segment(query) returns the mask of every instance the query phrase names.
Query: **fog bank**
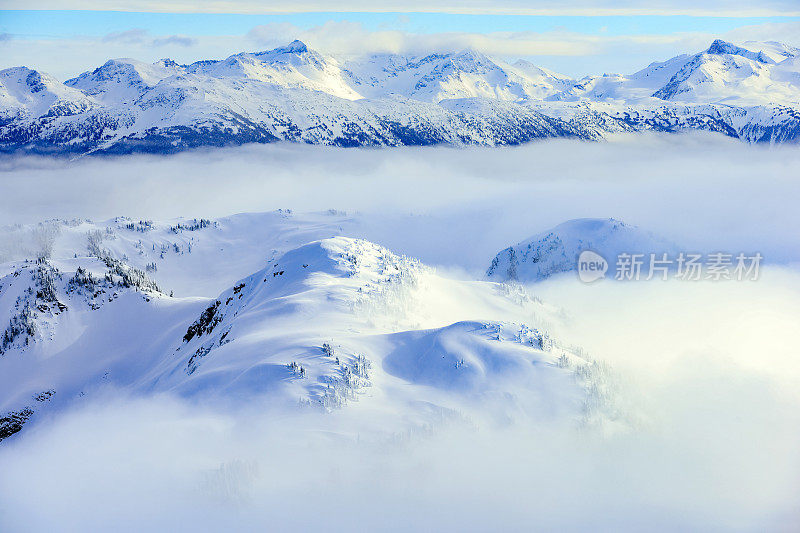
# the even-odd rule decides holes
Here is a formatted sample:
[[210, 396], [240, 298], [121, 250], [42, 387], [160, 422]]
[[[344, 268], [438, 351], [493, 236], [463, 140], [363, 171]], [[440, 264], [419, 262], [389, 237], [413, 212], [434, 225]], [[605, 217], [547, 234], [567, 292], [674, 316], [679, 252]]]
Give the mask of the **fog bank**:
[[118, 158], [84, 158], [71, 163], [31, 157], [0, 160], [0, 224], [33, 223], [52, 217], [105, 219], [122, 214], [133, 218], [218, 217], [240, 212], [289, 208], [299, 211], [335, 209], [360, 212], [366, 221], [365, 237], [428, 262], [482, 270], [497, 250], [573, 217], [614, 217], [664, 235], [690, 249], [762, 251], [768, 261], [800, 261], [800, 234], [784, 229], [800, 226], [800, 214], [794, 205], [800, 194], [800, 147], [794, 146], [762, 147], [712, 135], [638, 135], [601, 143], [555, 140], [510, 148], [442, 148], [345, 149], [284, 143], [188, 152], [169, 157], [129, 156]]

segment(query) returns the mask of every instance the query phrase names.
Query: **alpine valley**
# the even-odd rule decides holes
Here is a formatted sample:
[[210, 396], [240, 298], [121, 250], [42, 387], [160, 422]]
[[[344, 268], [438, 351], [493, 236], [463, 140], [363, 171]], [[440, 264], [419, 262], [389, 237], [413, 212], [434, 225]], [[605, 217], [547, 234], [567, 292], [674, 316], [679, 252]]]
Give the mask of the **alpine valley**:
[[312, 50], [299, 40], [273, 50], [233, 55], [223, 60], [208, 60], [182, 65], [166, 58], [151, 65], [131, 59], [116, 59], [64, 82], [25, 66], [0, 70], [0, 151], [78, 155], [84, 154], [167, 153], [193, 147], [264, 143], [282, 140], [337, 146], [464, 145], [514, 145], [542, 138], [565, 137], [598, 141], [618, 133], [647, 130], [665, 132], [705, 130], [755, 143], [797, 142], [800, 137], [800, 49], [776, 42], [747, 42], [736, 45], [717, 39], [705, 50], [654, 63], [630, 75], [608, 74], [571, 79], [521, 60], [509, 63], [470, 50], [414, 56], [381, 54], [358, 57], [335, 57]]

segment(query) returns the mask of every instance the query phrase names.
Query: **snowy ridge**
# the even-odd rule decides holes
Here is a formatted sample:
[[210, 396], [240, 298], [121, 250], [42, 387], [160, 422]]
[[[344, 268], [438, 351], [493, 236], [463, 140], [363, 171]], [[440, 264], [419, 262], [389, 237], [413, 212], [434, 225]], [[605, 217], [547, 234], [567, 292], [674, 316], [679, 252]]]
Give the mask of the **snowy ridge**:
[[595, 140], [615, 132], [649, 130], [674, 132], [689, 129], [709, 130], [753, 142], [793, 142], [800, 133], [800, 50], [777, 42], [732, 44], [717, 39], [703, 52], [654, 63], [632, 75], [608, 74], [573, 80], [521, 60], [511, 65], [471, 50], [415, 56], [380, 54], [359, 58], [337, 58], [314, 51], [300, 41], [269, 51], [236, 54], [224, 60], [206, 60], [183, 66], [166, 59], [150, 65], [130, 59], [110, 60], [99, 68], [62, 83], [32, 69], [17, 67], [0, 71], [0, 149], [5, 152], [90, 153], [171, 152], [187, 148], [283, 140], [340, 146], [457, 145], [513, 145], [540, 138], [573, 137]]
[[[131, 335], [109, 329], [109, 325], [125, 323], [130, 315], [147, 314], [152, 300], [165, 297], [145, 274], [117, 260], [103, 260], [85, 256], [70, 262], [62, 262], [63, 270], [56, 267], [46, 258], [3, 265], [9, 273], [0, 278], [1, 321], [4, 327], [0, 340], [0, 357], [4, 366], [3, 385], [4, 394], [0, 403], [0, 432], [0, 440], [18, 430], [40, 407], [26, 404], [28, 398], [35, 398], [37, 402], [49, 401], [58, 389], [78, 394], [75, 388], [92, 381], [101, 382], [107, 379], [111, 369], [131, 367], [130, 352], [136, 353], [135, 344], [125, 346]], [[101, 344], [123, 353], [112, 355], [89, 351], [84, 354], [85, 343], [98, 342], [98, 335]], [[71, 356], [51, 358], [63, 350], [72, 351]], [[4, 435], [11, 427], [17, 430]]]
[[[0, 284], [4, 330], [0, 377], [0, 439], [13, 435], [45, 409], [54, 412], [108, 386], [135, 393], [167, 392], [194, 399], [242, 405], [256, 403], [302, 409], [366, 409], [392, 419], [425, 421], [431, 407], [465, 417], [479, 416], [488, 405], [511, 418], [538, 422], [554, 417], [601, 428], [631, 426], [633, 418], [614, 404], [612, 371], [550, 335], [549, 327], [560, 320], [558, 311], [528, 295], [521, 287], [489, 282], [449, 279], [414, 259], [396, 254], [370, 241], [334, 235], [348, 226], [344, 215], [297, 215], [279, 212], [226, 218], [159, 222], [119, 218], [97, 224], [84, 221], [54, 222], [47, 257], [3, 263]], [[186, 276], [201, 293], [178, 297], [166, 285]], [[210, 299], [211, 280], [229, 285]], [[237, 272], [254, 264], [261, 267], [237, 281]], [[324, 238], [304, 243], [308, 235], [320, 235]], [[258, 231], [271, 236], [259, 244]], [[46, 401], [30, 400], [46, 392]], [[263, 252], [254, 255], [247, 242]]]

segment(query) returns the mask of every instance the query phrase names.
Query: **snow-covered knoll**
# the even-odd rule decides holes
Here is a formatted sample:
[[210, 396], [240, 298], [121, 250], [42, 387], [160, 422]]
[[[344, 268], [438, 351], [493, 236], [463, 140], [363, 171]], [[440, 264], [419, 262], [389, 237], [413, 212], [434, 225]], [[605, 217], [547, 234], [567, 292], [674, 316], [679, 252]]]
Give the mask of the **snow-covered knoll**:
[[755, 142], [795, 141], [800, 133], [799, 49], [775, 42], [734, 44], [716, 40], [706, 50], [657, 62], [631, 75], [607, 74], [574, 80], [521, 60], [510, 64], [471, 50], [413, 56], [381, 54], [355, 58], [338, 58], [315, 51], [298, 40], [270, 51], [239, 53], [222, 60], [205, 60], [182, 66], [167, 58], [150, 65], [131, 59], [116, 59], [63, 83], [34, 70], [21, 66], [0, 71], [0, 150], [7, 152], [88, 153], [171, 152], [191, 147], [285, 140], [342, 146], [451, 144], [510, 145], [541, 138], [572, 137], [595, 140], [620, 131], [654, 130], [658, 131], [709, 130]]
[[53, 414], [109, 387], [137, 394], [172, 393], [186, 398], [249, 405], [258, 402], [303, 409], [366, 409], [401, 423], [410, 418], [423, 421], [430, 406], [466, 417], [492, 406], [494, 412], [522, 420], [558, 419], [604, 427], [629, 424], [625, 414], [610, 408], [609, 370], [548, 331], [561, 318], [557, 310], [528, 295], [522, 288], [492, 282], [452, 279], [419, 262], [365, 240], [335, 235], [347, 228], [346, 216], [334, 214], [290, 218], [280, 213], [158, 223], [120, 218], [99, 224], [79, 220], [30, 228], [49, 236], [38, 258], [7, 261], [0, 271], [0, 323], [3, 329], [0, 356], [0, 439], [11, 436], [42, 412]]
[[577, 270], [578, 258], [582, 251], [591, 251], [599, 254], [609, 263], [609, 269], [613, 269], [618, 255], [622, 253], [635, 254], [643, 254], [643, 272], [647, 271], [650, 253], [660, 257], [662, 253], [673, 254], [676, 250], [676, 246], [668, 241], [639, 228], [614, 219], [593, 219], [588, 218], [567, 221], [547, 231], [538, 234], [499, 252], [493, 260], [486, 274], [488, 279], [498, 281], [519, 281], [526, 282], [542, 280], [553, 275]]

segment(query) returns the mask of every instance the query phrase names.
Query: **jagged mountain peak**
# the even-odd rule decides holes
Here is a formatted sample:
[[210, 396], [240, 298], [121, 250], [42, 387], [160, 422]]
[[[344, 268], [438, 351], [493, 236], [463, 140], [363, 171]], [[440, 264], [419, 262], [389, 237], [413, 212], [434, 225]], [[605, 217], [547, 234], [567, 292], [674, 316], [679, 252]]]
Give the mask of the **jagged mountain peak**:
[[189, 73], [237, 84], [239, 80], [247, 80], [257, 93], [268, 88], [300, 89], [306, 91], [313, 91], [348, 100], [356, 100], [363, 97], [352, 88], [337, 60], [310, 49], [298, 41], [285, 46], [266, 51], [253, 53], [245, 52], [232, 55], [221, 61], [213, 61], [197, 62], [186, 68]]
[[714, 41], [708, 49], [688, 58], [668, 81], [653, 93], [654, 97], [666, 100], [701, 101], [716, 103], [737, 100], [753, 103], [774, 103], [778, 101], [798, 101], [798, 89], [797, 85], [783, 78], [780, 66], [775, 58], [781, 61], [787, 57], [782, 54], [788, 53], [788, 48], [779, 47], [750, 42], [746, 48], [719, 39]]
[[442, 63], [456, 70], [468, 73], [485, 73], [493, 71], [502, 71], [502, 67], [495, 61], [490, 58], [486, 55], [472, 48], [467, 48], [456, 52], [448, 54]]
[[64, 82], [65, 86], [79, 90], [103, 102], [118, 103], [129, 105], [141, 98], [147, 91], [153, 88], [164, 79], [185, 74], [185, 68], [173, 61], [166, 59], [152, 63], [148, 63], [129, 58], [116, 58], [108, 61], [100, 67]]
[[767, 57], [762, 51], [757, 52], [741, 47], [720, 39], [716, 39], [704, 53], [714, 55], [738, 55], [762, 63], [771, 64], [775, 62]]
[[296, 64], [311, 62], [321, 63], [322, 62], [337, 63], [333, 57], [328, 57], [313, 49], [309, 48], [306, 44], [296, 39], [287, 45], [255, 53], [251, 55], [261, 61], [270, 62], [286, 62]]
[[209, 60], [196, 62], [189, 66], [191, 71], [210, 72], [219, 67], [228, 67], [236, 65], [253, 65], [260, 64], [264, 65], [281, 64], [300, 66], [310, 63], [320, 66], [327, 62], [335, 62], [334, 58], [327, 58], [309, 48], [300, 41], [294, 41], [285, 46], [257, 52], [240, 52], [232, 55], [223, 60]]
[[284, 47], [280, 47], [273, 50], [273, 52], [290, 53], [304, 53], [309, 51], [309, 49], [305, 43], [297, 39], [296, 39]]

